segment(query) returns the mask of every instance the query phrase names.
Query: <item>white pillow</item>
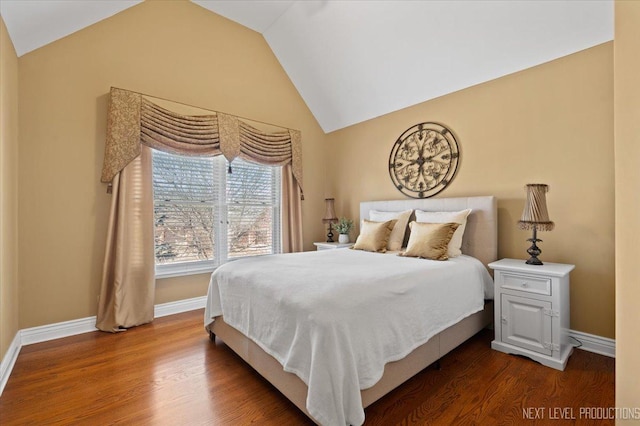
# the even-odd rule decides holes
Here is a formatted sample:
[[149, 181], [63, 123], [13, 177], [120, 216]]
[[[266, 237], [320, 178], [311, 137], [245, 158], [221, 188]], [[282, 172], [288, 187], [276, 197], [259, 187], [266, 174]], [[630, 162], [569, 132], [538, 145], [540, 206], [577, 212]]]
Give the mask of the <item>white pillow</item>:
[[450, 258], [459, 256], [462, 254], [461, 249], [463, 236], [466, 225], [468, 215], [471, 213], [472, 209], [466, 209], [461, 211], [447, 212], [435, 212], [416, 210], [415, 213], [417, 222], [428, 223], [456, 223], [460, 224], [450, 241], [448, 247], [448, 257]]
[[369, 219], [378, 222], [383, 222], [391, 220], [397, 220], [393, 229], [386, 248], [391, 251], [396, 251], [401, 249], [404, 241], [405, 234], [409, 219], [413, 210], [409, 210], [398, 212], [390, 212], [371, 210], [369, 213]]

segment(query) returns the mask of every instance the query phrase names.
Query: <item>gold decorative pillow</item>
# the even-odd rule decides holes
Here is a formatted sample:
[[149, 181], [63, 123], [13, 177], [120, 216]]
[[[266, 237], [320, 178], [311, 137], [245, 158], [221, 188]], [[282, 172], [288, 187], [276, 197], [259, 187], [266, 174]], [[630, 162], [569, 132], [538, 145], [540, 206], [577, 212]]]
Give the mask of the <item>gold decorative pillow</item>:
[[360, 234], [352, 248], [358, 250], [362, 250], [374, 252], [385, 252], [392, 230], [397, 220], [391, 220], [384, 222], [375, 222], [367, 220], [364, 220], [361, 227]]
[[423, 223], [457, 223], [460, 225], [449, 242], [448, 249], [448, 257], [450, 258], [459, 256], [462, 254], [461, 249], [463, 240], [463, 236], [465, 229], [468, 217], [472, 210], [470, 209], [466, 209], [461, 211], [443, 212], [435, 212], [415, 210], [416, 222]]
[[373, 221], [384, 222], [384, 221], [396, 219], [397, 221], [391, 233], [387, 246], [387, 250], [394, 251], [399, 250], [402, 248], [409, 219], [413, 211], [412, 209], [399, 212], [391, 212], [372, 210], [369, 213], [369, 219]]
[[448, 260], [448, 245], [456, 230], [460, 225], [456, 223], [419, 223], [413, 221], [409, 224], [411, 231], [406, 252], [400, 253], [401, 256], [412, 257], [416, 257], [434, 260]]

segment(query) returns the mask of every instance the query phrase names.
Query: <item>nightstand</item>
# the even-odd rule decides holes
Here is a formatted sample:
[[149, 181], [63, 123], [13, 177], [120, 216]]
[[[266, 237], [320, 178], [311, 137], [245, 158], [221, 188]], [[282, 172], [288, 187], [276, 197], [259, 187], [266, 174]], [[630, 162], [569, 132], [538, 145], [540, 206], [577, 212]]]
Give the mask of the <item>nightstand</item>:
[[494, 270], [495, 308], [495, 339], [491, 345], [493, 349], [507, 353], [526, 356], [546, 366], [563, 371], [574, 348], [569, 341], [570, 317], [570, 282], [569, 275], [575, 266], [566, 264], [548, 263], [539, 266], [526, 264], [524, 260], [510, 259], [503, 259], [487, 265]]
[[333, 243], [325, 242], [314, 242], [313, 244], [317, 247], [317, 251], [330, 249], [334, 249], [349, 248], [355, 243], [345, 243], [331, 242]]

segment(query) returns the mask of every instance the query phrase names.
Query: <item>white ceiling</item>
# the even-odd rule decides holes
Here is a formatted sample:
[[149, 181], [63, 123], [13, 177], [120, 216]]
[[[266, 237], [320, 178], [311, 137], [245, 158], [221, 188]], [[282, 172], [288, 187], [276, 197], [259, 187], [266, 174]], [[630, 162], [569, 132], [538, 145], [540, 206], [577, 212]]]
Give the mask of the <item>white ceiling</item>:
[[296, 1], [292, 0], [190, 0], [193, 2], [205, 8], [239, 23], [260, 33], [263, 33]]
[[[191, 0], [196, 4], [262, 33], [276, 56], [325, 132], [329, 132], [558, 58], [613, 39], [613, 2], [609, 0], [456, 1], [378, 0], [343, 1], [329, 0]], [[118, 1], [0, 0], [0, 11], [19, 56], [140, 3], [136, 1]]]
[[141, 2], [143, 0], [118, 0], [96, 1], [60, 0], [0, 0], [0, 13], [6, 25], [18, 57], [107, 18]]

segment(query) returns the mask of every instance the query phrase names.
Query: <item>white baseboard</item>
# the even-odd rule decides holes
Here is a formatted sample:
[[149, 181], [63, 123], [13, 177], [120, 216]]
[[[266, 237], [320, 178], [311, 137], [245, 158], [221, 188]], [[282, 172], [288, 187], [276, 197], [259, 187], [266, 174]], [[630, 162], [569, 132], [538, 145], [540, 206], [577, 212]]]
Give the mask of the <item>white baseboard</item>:
[[21, 342], [21, 333], [22, 332], [18, 331], [15, 336], [3, 358], [0, 364], [0, 395], [1, 395], [6, 385], [12, 370], [18, 357], [21, 347], [20, 340]]
[[90, 317], [34, 327], [21, 330], [21, 346], [33, 344], [57, 339], [85, 333], [95, 331], [97, 331], [96, 325], [96, 316]]
[[204, 308], [206, 303], [207, 298], [206, 296], [198, 297], [155, 305], [154, 310], [154, 316], [157, 318]]
[[[13, 340], [2, 360], [0, 364], [0, 395], [1, 395], [8, 380], [17, 359], [22, 346], [53, 340], [99, 330], [95, 326], [96, 320], [96, 316], [89, 317], [19, 330]], [[206, 296], [193, 298], [160, 304], [154, 306], [154, 316], [157, 318], [203, 308], [206, 303]]]
[[[578, 348], [580, 349], [598, 354], [615, 358], [615, 340], [608, 338], [590, 334], [573, 330], [569, 330], [569, 336], [577, 340], [583, 345]], [[571, 344], [576, 344], [578, 343], [572, 340]]]

